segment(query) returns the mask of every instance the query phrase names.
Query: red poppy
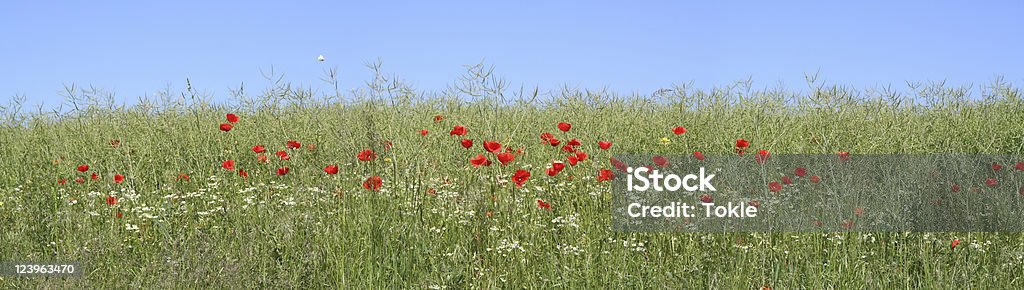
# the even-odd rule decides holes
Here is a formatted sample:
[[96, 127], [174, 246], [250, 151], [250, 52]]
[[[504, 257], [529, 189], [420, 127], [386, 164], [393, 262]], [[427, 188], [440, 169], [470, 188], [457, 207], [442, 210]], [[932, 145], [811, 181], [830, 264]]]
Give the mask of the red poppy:
[[385, 152], [391, 149], [392, 149], [393, 145], [394, 144], [390, 141], [384, 141], [383, 144], [383, 149]]
[[184, 173], [182, 173], [177, 176], [176, 181], [184, 180], [186, 181], [190, 181], [190, 176]]
[[613, 171], [606, 169], [600, 169], [598, 174], [597, 179], [598, 182], [609, 181], [613, 179], [614, 175]]
[[553, 138], [554, 138], [552, 134], [547, 132], [545, 132], [540, 135], [540, 139], [544, 141], [548, 141]]
[[781, 179], [782, 183], [786, 185], [790, 185], [794, 182], [787, 176], [783, 176]]
[[815, 184], [819, 183], [821, 180], [820, 176], [814, 175], [810, 177], [810, 181]]
[[85, 181], [85, 179], [81, 177], [79, 177], [75, 179], [75, 182], [78, 183], [84, 183]]
[[991, 166], [992, 170], [997, 171], [1001, 170], [1004, 167], [997, 163], [993, 163]]
[[115, 183], [121, 183], [125, 180], [125, 176], [121, 174], [115, 174], [113, 179]]
[[222, 162], [222, 168], [229, 170], [234, 170], [235, 168], [235, 161], [233, 160], [224, 160], [226, 161]]
[[610, 162], [617, 170], [625, 172], [627, 170], [628, 166], [623, 162], [619, 160], [614, 158], [610, 158]]
[[227, 132], [233, 129], [233, 127], [231, 124], [227, 123], [222, 123], [224, 124], [220, 124], [219, 127], [221, 131]]
[[994, 187], [998, 185], [998, 181], [994, 178], [988, 178], [984, 181], [986, 185], [990, 187]]
[[461, 136], [465, 135], [467, 133], [467, 129], [465, 127], [458, 125], [457, 125], [450, 131], [450, 135], [454, 135]]
[[248, 171], [247, 173], [244, 169], [239, 169], [238, 171], [238, 175], [242, 177], [249, 177]]
[[289, 167], [285, 166], [283, 167], [281, 167], [276, 170], [277, 175], [281, 176], [285, 175], [290, 171]]
[[551, 205], [548, 203], [547, 203], [540, 199], [537, 199], [536, 201], [538, 205], [538, 208], [550, 210], [551, 209]]
[[375, 160], [377, 156], [375, 152], [371, 149], [366, 149], [357, 154], [357, 156], [358, 160], [363, 161], [370, 161]]
[[252, 151], [255, 153], [262, 153], [266, 152], [266, 148], [262, 145], [256, 145], [252, 147]]
[[570, 145], [564, 145], [561, 150], [565, 152], [571, 153], [575, 153], [576, 149], [576, 148]]
[[268, 157], [265, 155], [261, 154], [257, 156], [257, 158], [258, 162], [263, 163], [269, 162], [268, 161]]
[[335, 165], [329, 165], [325, 167], [324, 170], [325, 173], [333, 175], [338, 173], [339, 171], [339, 167]]
[[518, 187], [522, 187], [522, 186], [527, 180], [530, 176], [531, 174], [528, 170], [518, 169], [513, 175], [511, 179], [516, 185]]
[[864, 213], [864, 209], [861, 207], [855, 207], [854, 210], [854, 215], [858, 216], [858, 217], [863, 215]]
[[600, 149], [605, 150], [609, 149], [612, 145], [612, 142], [602, 141], [598, 141], [597, 143]]
[[98, 174], [96, 173], [92, 173], [91, 175], [91, 179], [94, 180], [98, 180], [99, 178]]
[[750, 144], [749, 141], [742, 139], [737, 139], [735, 143], [735, 147], [741, 149], [743, 149], [749, 147]]
[[483, 144], [484, 149], [489, 152], [494, 153], [499, 153], [502, 148], [501, 144], [495, 141], [484, 141]]
[[763, 165], [769, 157], [771, 153], [767, 150], [763, 150], [763, 149], [758, 151], [758, 152], [755, 156], [755, 160], [759, 165]]
[[685, 127], [681, 126], [678, 126], [674, 128], [673, 127], [672, 132], [676, 135], [680, 135], [686, 133], [687, 129]]
[[239, 117], [237, 115], [230, 113], [229, 112], [226, 116], [227, 121], [231, 123], [236, 123], [239, 121]]
[[951, 250], [955, 249], [955, 247], [961, 243], [961, 240], [959, 239], [954, 239], [951, 243], [951, 247], [950, 245]]
[[574, 166], [577, 164], [579, 160], [578, 159], [575, 155], [570, 155], [566, 157], [566, 161], [570, 164], [568, 165]]
[[806, 168], [801, 167], [797, 167], [795, 170], [795, 175], [799, 177], [804, 177], [807, 173], [807, 172]]
[[123, 218], [123, 212], [118, 211], [116, 214], [116, 217], [119, 218]]
[[63, 185], [66, 184], [66, 180], [62, 178], [59, 178], [61, 179], [57, 179], [59, 180], [57, 181], [59, 185]]
[[582, 151], [578, 151], [576, 154], [576, 158], [580, 161], [584, 161], [588, 159], [589, 157], [590, 156], [586, 153]]
[[478, 167], [486, 164], [489, 160], [482, 154], [478, 154], [478, 155], [470, 159], [470, 163], [475, 167]]
[[1024, 162], [1017, 162], [1014, 167], [1016, 169], [1020, 171], [1024, 171]]
[[293, 140], [288, 140], [286, 143], [286, 148], [291, 149], [296, 149], [301, 148], [301, 143], [297, 141]]
[[571, 128], [571, 124], [565, 122], [561, 122], [557, 124], [558, 129], [564, 132], [568, 132]]
[[511, 153], [505, 152], [496, 155], [499, 162], [503, 165], [505, 165], [515, 159], [515, 155]]
[[89, 170], [89, 165], [83, 164], [82, 164], [78, 166], [77, 169], [80, 172], [85, 172]]
[[569, 146], [575, 147], [577, 146], [581, 146], [582, 144], [580, 140], [575, 138], [566, 143]]
[[382, 186], [382, 178], [378, 176], [369, 176], [362, 184], [362, 185], [365, 189], [373, 191], [379, 191]]
[[961, 186], [958, 184], [953, 183], [951, 187], [951, 191], [955, 193], [955, 192], [959, 192], [961, 190]]
[[666, 157], [658, 155], [660, 156], [656, 156], [652, 157], [652, 160], [655, 164], [656, 165], [660, 167], [665, 167], [668, 165], [668, 161]]
[[461, 146], [467, 149], [471, 148], [473, 144], [473, 140], [469, 139], [464, 139], [460, 141], [461, 145]]
[[435, 123], [436, 122], [441, 122], [445, 117], [441, 115], [435, 115], [433, 119]]
[[561, 172], [566, 167], [565, 163], [559, 161], [555, 161], [553, 162], [552, 163], [552, 168], [556, 170], [557, 172]]
[[118, 201], [118, 200], [115, 196], [109, 195], [106, 198], [106, 203], [109, 205], [116, 205]]
[[698, 151], [695, 151], [693, 154], [694, 158], [695, 158], [700, 161], [706, 160], [705, 159], [705, 155]]
[[427, 135], [429, 131], [425, 129], [421, 130], [420, 131], [420, 135], [423, 136], [427, 136]]
[[852, 227], [854, 226], [854, 222], [853, 221], [849, 219], [845, 219], [844, 221], [843, 219], [842, 226], [843, 228], [848, 230], [853, 228]]
[[547, 168], [545, 171], [545, 173], [549, 176], [554, 176], [558, 174], [560, 172], [554, 168]]
[[768, 184], [768, 186], [770, 191], [773, 192], [777, 192], [782, 190], [782, 186], [779, 182], [773, 181]]
[[711, 203], [713, 202], [713, 198], [711, 195], [707, 194], [702, 194], [699, 198], [702, 203]]
[[850, 160], [850, 157], [849, 152], [843, 151], [839, 151], [838, 154], [840, 161], [846, 161]]

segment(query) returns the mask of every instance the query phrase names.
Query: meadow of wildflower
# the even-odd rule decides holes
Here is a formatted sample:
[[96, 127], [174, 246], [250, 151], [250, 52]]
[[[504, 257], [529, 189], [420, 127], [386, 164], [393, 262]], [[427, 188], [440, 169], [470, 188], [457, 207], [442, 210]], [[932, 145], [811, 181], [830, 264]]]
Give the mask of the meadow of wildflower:
[[165, 92], [131, 106], [116, 105], [96, 90], [68, 87], [64, 110], [46, 111], [4, 106], [0, 140], [0, 262], [80, 261], [85, 272], [79, 277], [0, 277], [0, 288], [354, 288], [719, 288], [723, 289], [858, 288], [949, 288], [1010, 289], [1024, 287], [1024, 234], [955, 232], [693, 233], [631, 233], [611, 230], [609, 175], [616, 174], [608, 158], [615, 154], [736, 155], [738, 149], [785, 154], [903, 154], [948, 153], [1020, 155], [1024, 150], [1024, 100], [1020, 89], [998, 81], [976, 88], [914, 83], [902, 89], [861, 89], [811, 82], [807, 88], [753, 88], [748, 82], [704, 91], [680, 84], [651, 94], [623, 94], [567, 88], [551, 91], [513, 89], [484, 70], [471, 69], [467, 76], [443, 92], [422, 92], [380, 74], [360, 89], [341, 93], [334, 84], [323, 90], [273, 82], [259, 94], [238, 89], [229, 102], [214, 102], [190, 86], [179, 92]]

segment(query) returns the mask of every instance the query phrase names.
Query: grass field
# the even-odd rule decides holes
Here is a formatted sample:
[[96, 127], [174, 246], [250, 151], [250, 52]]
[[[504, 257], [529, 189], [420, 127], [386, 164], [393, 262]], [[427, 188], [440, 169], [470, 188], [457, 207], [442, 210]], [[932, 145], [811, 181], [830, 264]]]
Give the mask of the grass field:
[[[634, 153], [732, 155], [736, 139], [749, 140], [751, 150], [768, 149], [774, 154], [963, 153], [1024, 154], [1024, 102], [1020, 89], [996, 82], [970, 97], [967, 89], [929, 84], [898, 90], [863, 90], [815, 84], [801, 92], [736, 86], [702, 91], [680, 86], [651, 95], [629, 95], [570, 89], [557, 90], [548, 95], [510, 89], [486, 74], [476, 73], [443, 93], [425, 94], [379, 76], [357, 92], [327, 93], [278, 84], [258, 93], [245, 93], [228, 105], [210, 104], [192, 88], [131, 107], [112, 106], [88, 91], [69, 90], [67, 113], [23, 113], [8, 106], [0, 138], [0, 261], [81, 261], [88, 272], [81, 278], [0, 278], [0, 288], [354, 288], [659, 288], [780, 289], [803, 288], [954, 288], [1009, 289], [1024, 287], [1024, 233], [624, 233], [611, 231], [609, 217], [610, 184], [596, 180], [600, 169], [610, 169], [609, 155]], [[551, 177], [545, 172], [553, 160], [566, 160], [567, 152], [539, 138], [546, 131], [564, 145], [576, 138], [589, 157]], [[484, 147], [485, 140], [500, 143], [515, 159], [504, 165]], [[531, 172], [520, 188], [512, 178], [518, 169]], [[481, 153], [492, 165], [475, 167], [470, 160]], [[465, 136], [452, 135], [455, 126], [465, 126]], [[598, 147], [598, 140], [613, 143], [606, 151]], [[225, 119], [228, 113], [240, 116], [236, 124]], [[471, 148], [462, 148], [461, 139], [474, 140]], [[338, 174], [324, 172], [328, 165], [338, 166]], [[558, 129], [561, 122], [572, 124], [568, 132]], [[266, 153], [254, 153], [255, 145], [265, 146]], [[687, 128], [684, 134], [672, 132], [677, 125]], [[380, 177], [380, 187], [375, 189], [372, 176]]]

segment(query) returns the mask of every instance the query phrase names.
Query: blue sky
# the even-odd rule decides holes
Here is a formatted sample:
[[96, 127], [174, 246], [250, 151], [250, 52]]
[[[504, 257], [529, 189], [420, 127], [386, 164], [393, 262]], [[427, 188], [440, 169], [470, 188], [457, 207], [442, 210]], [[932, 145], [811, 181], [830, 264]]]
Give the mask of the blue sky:
[[[561, 85], [646, 93], [671, 84], [692, 81], [698, 88], [724, 85], [751, 76], [759, 86], [805, 87], [803, 73], [819, 71], [826, 81], [863, 87], [890, 84], [902, 86], [906, 80], [985, 84], [1000, 76], [1016, 84], [1024, 83], [1024, 1], [784, 1], [649, 1], [604, 1], [582, 2], [552, 1], [429, 1], [345, 3], [341, 1], [176, 1], [154, 5], [145, 1], [21, 1], [4, 4], [0, 12], [0, 65], [0, 101], [22, 93], [34, 103], [59, 104], [62, 84], [92, 85], [110, 90], [124, 101], [168, 87], [183, 89], [185, 78], [191, 78], [193, 85], [225, 99], [228, 89], [244, 82], [251, 92], [268, 86], [259, 71], [273, 67], [293, 83], [319, 86], [324, 67], [335, 66], [339, 68], [342, 88], [358, 87], [371, 76], [364, 64], [380, 59], [386, 72], [395, 74], [421, 89], [438, 90], [453, 82], [465, 69], [461, 66], [486, 61], [511, 83], [553, 89]], [[321, 64], [314, 59], [321, 53], [329, 60]]]

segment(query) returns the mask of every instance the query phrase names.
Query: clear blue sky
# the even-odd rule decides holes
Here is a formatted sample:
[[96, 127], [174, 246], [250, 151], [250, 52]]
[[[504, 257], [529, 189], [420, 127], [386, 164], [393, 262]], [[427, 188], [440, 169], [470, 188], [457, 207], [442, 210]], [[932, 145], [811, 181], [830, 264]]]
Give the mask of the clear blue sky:
[[[244, 82], [252, 92], [267, 86], [259, 72], [272, 66], [296, 84], [319, 85], [324, 66], [338, 66], [344, 89], [361, 85], [370, 75], [363, 65], [380, 58], [386, 71], [402, 77], [421, 89], [439, 89], [455, 80], [465, 65], [485, 60], [512, 83], [554, 89], [563, 84], [586, 88], [607, 88], [622, 92], [647, 92], [676, 83], [692, 81], [699, 87], [721, 86], [751, 75], [759, 86], [773, 86], [780, 81], [794, 88], [804, 88], [803, 73], [819, 71], [827, 81], [860, 86], [887, 84], [903, 85], [905, 80], [947, 80], [952, 83], [987, 83], [1000, 75], [1019, 85], [1024, 78], [1024, 1], [841, 1], [749, 1], [652, 2], [628, 1], [574, 2], [552, 1], [427, 1], [358, 3], [286, 1], [170, 1], [156, 5], [147, 1], [17, 1], [3, 4], [0, 14], [0, 101], [22, 93], [33, 101], [54, 105], [62, 100], [57, 95], [65, 82], [96, 86], [114, 91], [120, 99], [131, 99], [170, 86], [181, 89], [187, 76], [195, 86], [225, 98], [228, 88]], [[325, 64], [314, 60], [319, 53], [328, 57]]]

